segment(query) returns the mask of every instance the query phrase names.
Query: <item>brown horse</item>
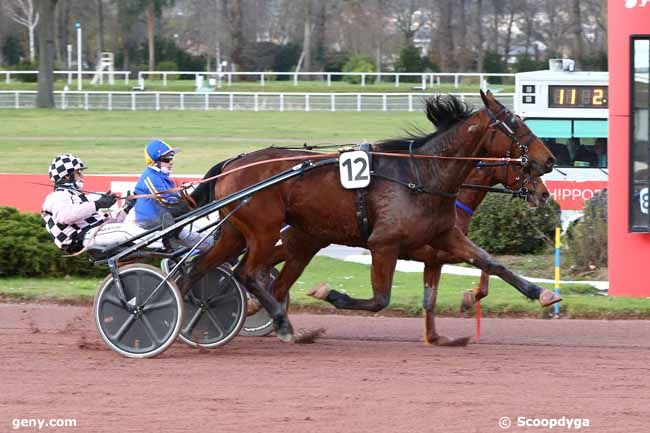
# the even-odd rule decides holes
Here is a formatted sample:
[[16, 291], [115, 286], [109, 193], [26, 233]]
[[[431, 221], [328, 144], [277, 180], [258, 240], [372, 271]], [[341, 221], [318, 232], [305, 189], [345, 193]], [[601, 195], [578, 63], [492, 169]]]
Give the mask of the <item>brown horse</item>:
[[[444, 251], [437, 250], [427, 245], [407, 254], [400, 254], [400, 259], [419, 261], [425, 264], [424, 277], [425, 297], [424, 301], [425, 315], [425, 342], [442, 345], [467, 343], [467, 339], [451, 340], [436, 334], [434, 317], [435, 307], [435, 298], [443, 265], [462, 262], [463, 260]], [[291, 227], [283, 232], [282, 237], [283, 248], [277, 250], [270, 260], [274, 265], [285, 260], [285, 266], [271, 285], [271, 289], [278, 297], [294, 284], [315, 254], [326, 246], [297, 229]], [[524, 175], [520, 167], [498, 166], [488, 166], [473, 170], [465, 181], [466, 184], [488, 187], [500, 184], [511, 190], [515, 190], [525, 184], [529, 192], [526, 196], [529, 206], [535, 207], [546, 202], [550, 194], [546, 187], [539, 177], [532, 178]], [[461, 188], [456, 201], [456, 228], [467, 234], [473, 214], [488, 193], [487, 189], [479, 189]], [[489, 275], [482, 270], [479, 285], [472, 290], [465, 292], [461, 304], [461, 310], [467, 310], [488, 294]], [[559, 301], [559, 297], [549, 290], [544, 289], [539, 297], [540, 304], [545, 307]], [[313, 288], [308, 294], [319, 299], [326, 300], [329, 293], [329, 287], [324, 284]]]
[[[225, 228], [216, 244], [199, 262], [194, 272], [199, 273], [229, 259], [241, 247], [242, 235], [248, 252], [237, 270], [238, 276], [271, 314], [278, 337], [286, 341], [293, 339], [293, 331], [286, 314], [276, 299], [267, 292], [271, 256], [285, 222], [323, 244], [335, 243], [353, 246], [368, 246], [373, 258], [371, 273], [373, 297], [369, 299], [355, 299], [333, 290], [328, 293], [326, 300], [338, 308], [378, 311], [388, 305], [395, 266], [398, 257], [427, 245], [446, 252], [491, 274], [499, 276], [530, 298], [537, 299], [542, 292], [541, 288], [516, 276], [471, 242], [455, 226], [455, 197], [463, 181], [475, 165], [474, 159], [494, 157], [520, 158], [525, 172], [532, 176], [539, 176], [553, 169], [554, 157], [520, 119], [513, 115], [489, 93], [482, 95], [485, 108], [475, 113], [462, 108], [455, 99], [430, 99], [427, 104], [427, 116], [432, 120], [441, 113], [448, 113], [447, 104], [455, 107], [452, 118], [448, 118], [436, 133], [415, 137], [410, 140], [395, 140], [384, 143], [381, 149], [403, 155], [406, 148], [413, 153], [409, 159], [375, 154], [374, 163], [375, 178], [368, 191], [368, 211], [373, 231], [366, 242], [358, 229], [355, 213], [355, 192], [341, 188], [338, 178], [338, 168], [330, 166], [320, 168], [318, 173], [307, 174], [259, 192], [231, 218], [235, 231]], [[255, 161], [276, 160], [249, 170], [234, 171], [215, 184], [215, 196], [223, 197], [295, 165], [295, 160], [276, 161], [280, 159], [301, 155], [308, 160], [313, 153], [274, 149], [265, 149], [247, 155], [231, 163], [227, 168], [232, 169]], [[414, 181], [419, 182], [414, 190], [404, 186]], [[427, 304], [435, 303], [435, 296], [429, 294]], [[286, 294], [275, 292], [278, 299]], [[230, 206], [221, 211], [229, 212]]]

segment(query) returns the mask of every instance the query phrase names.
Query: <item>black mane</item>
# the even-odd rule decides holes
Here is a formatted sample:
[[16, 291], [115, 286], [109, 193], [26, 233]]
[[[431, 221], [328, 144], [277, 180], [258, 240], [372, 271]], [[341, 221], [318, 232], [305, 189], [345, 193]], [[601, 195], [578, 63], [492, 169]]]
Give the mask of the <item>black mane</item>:
[[411, 145], [414, 149], [420, 147], [436, 135], [449, 129], [459, 122], [471, 116], [475, 111], [461, 100], [453, 95], [436, 95], [425, 99], [425, 110], [427, 119], [436, 127], [436, 132], [431, 133], [427, 133], [417, 129], [414, 131], [407, 131], [407, 137], [383, 140], [375, 144], [376, 150], [391, 151], [407, 151]]

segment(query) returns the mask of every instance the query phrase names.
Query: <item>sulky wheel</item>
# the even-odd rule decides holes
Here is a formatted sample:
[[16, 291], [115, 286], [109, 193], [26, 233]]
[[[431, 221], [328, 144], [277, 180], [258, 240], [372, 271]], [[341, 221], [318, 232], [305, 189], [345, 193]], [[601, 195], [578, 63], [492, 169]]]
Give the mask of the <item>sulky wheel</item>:
[[112, 275], [107, 276], [101, 284], [94, 302], [94, 314], [96, 325], [103, 340], [109, 347], [123, 356], [134, 358], [146, 358], [156, 356], [168, 348], [178, 336], [182, 319], [182, 297], [174, 282], [168, 281], [160, 285], [165, 276], [157, 268], [142, 264], [132, 264], [122, 267], [118, 270], [125, 296], [126, 306], [120, 299], [115, 281]]
[[198, 281], [194, 283], [184, 298], [184, 319], [179, 338], [187, 344], [194, 347], [213, 348], [226, 344], [240, 332], [246, 317], [246, 296], [245, 291], [229, 269], [221, 265], [207, 274]]
[[[274, 330], [273, 321], [266, 309], [263, 308], [252, 315], [247, 317], [243, 327], [239, 335], [248, 336], [265, 336], [270, 334]], [[272, 268], [270, 275], [271, 281], [275, 279], [279, 275], [279, 271], [276, 268]], [[289, 301], [289, 295], [288, 292], [286, 297], [282, 304], [286, 311], [288, 307]], [[247, 296], [254, 296], [247, 292]]]

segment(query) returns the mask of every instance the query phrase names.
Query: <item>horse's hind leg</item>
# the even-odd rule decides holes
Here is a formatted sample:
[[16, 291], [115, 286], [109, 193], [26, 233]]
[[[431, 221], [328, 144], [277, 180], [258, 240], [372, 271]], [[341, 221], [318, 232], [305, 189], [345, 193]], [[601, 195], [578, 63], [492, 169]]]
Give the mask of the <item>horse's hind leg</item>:
[[298, 229], [292, 227], [283, 233], [282, 237], [284, 256], [285, 262], [278, 276], [272, 283], [272, 292], [277, 300], [281, 302], [286, 298], [289, 290], [300, 276], [313, 257], [317, 254], [320, 249], [324, 248], [327, 244], [320, 241], [303, 232]]
[[424, 336], [426, 344], [433, 344], [441, 346], [465, 346], [469, 341], [469, 337], [465, 337], [453, 340], [437, 334], [435, 327], [435, 310], [437, 299], [437, 294], [441, 272], [442, 264], [434, 262], [425, 262], [424, 279], [424, 290], [423, 305], [425, 320], [425, 334]]
[[463, 312], [470, 310], [477, 302], [484, 298], [488, 295], [489, 283], [489, 276], [490, 275], [483, 271], [481, 273], [479, 284], [473, 289], [468, 290], [463, 294], [463, 298], [461, 302], [460, 310]]
[[317, 291], [310, 295], [326, 301], [333, 305], [338, 309], [346, 309], [363, 310], [377, 312], [387, 307], [390, 301], [390, 297], [393, 277], [399, 252], [397, 247], [392, 246], [371, 249], [372, 257], [371, 277], [373, 297], [368, 299], [356, 299], [332, 289]]
[[263, 230], [258, 230], [243, 224], [240, 227], [247, 242], [248, 250], [245, 258], [236, 271], [240, 279], [251, 293], [257, 298], [273, 319], [276, 334], [282, 341], [293, 341], [293, 328], [284, 310], [281, 305], [267, 288], [268, 287], [271, 264], [268, 259], [274, 255], [277, 238], [270, 233], [279, 233], [279, 228], [267, 228]]
[[458, 229], [454, 228], [445, 235], [438, 238], [435, 246], [458, 256], [468, 263], [476, 266], [488, 274], [495, 275], [499, 277], [514, 287], [527, 298], [539, 300], [542, 307], [546, 307], [562, 300], [561, 298], [551, 291], [540, 287], [516, 275], [495, 260], [486, 252], [474, 244], [461, 232]]

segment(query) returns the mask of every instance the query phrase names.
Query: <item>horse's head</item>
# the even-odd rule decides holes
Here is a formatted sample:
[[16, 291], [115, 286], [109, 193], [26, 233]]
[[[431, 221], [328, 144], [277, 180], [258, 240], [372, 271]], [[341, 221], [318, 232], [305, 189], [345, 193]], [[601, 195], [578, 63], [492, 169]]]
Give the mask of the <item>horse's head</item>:
[[515, 158], [522, 158], [522, 164], [524, 172], [533, 176], [540, 176], [551, 171], [556, 159], [550, 151], [519, 117], [511, 112], [495, 98], [489, 90], [485, 93], [481, 91], [481, 96], [486, 108], [486, 113], [490, 119], [490, 128], [494, 128], [495, 133], [487, 137], [484, 144], [491, 155], [500, 155]]
[[514, 194], [526, 199], [529, 206], [534, 207], [544, 204], [548, 201], [550, 194], [540, 177], [532, 176], [523, 172], [522, 167], [515, 165], [507, 164], [495, 166], [491, 165], [483, 165], [479, 164], [476, 169], [471, 172], [465, 182], [469, 184], [482, 185], [489, 186], [502, 185]]

